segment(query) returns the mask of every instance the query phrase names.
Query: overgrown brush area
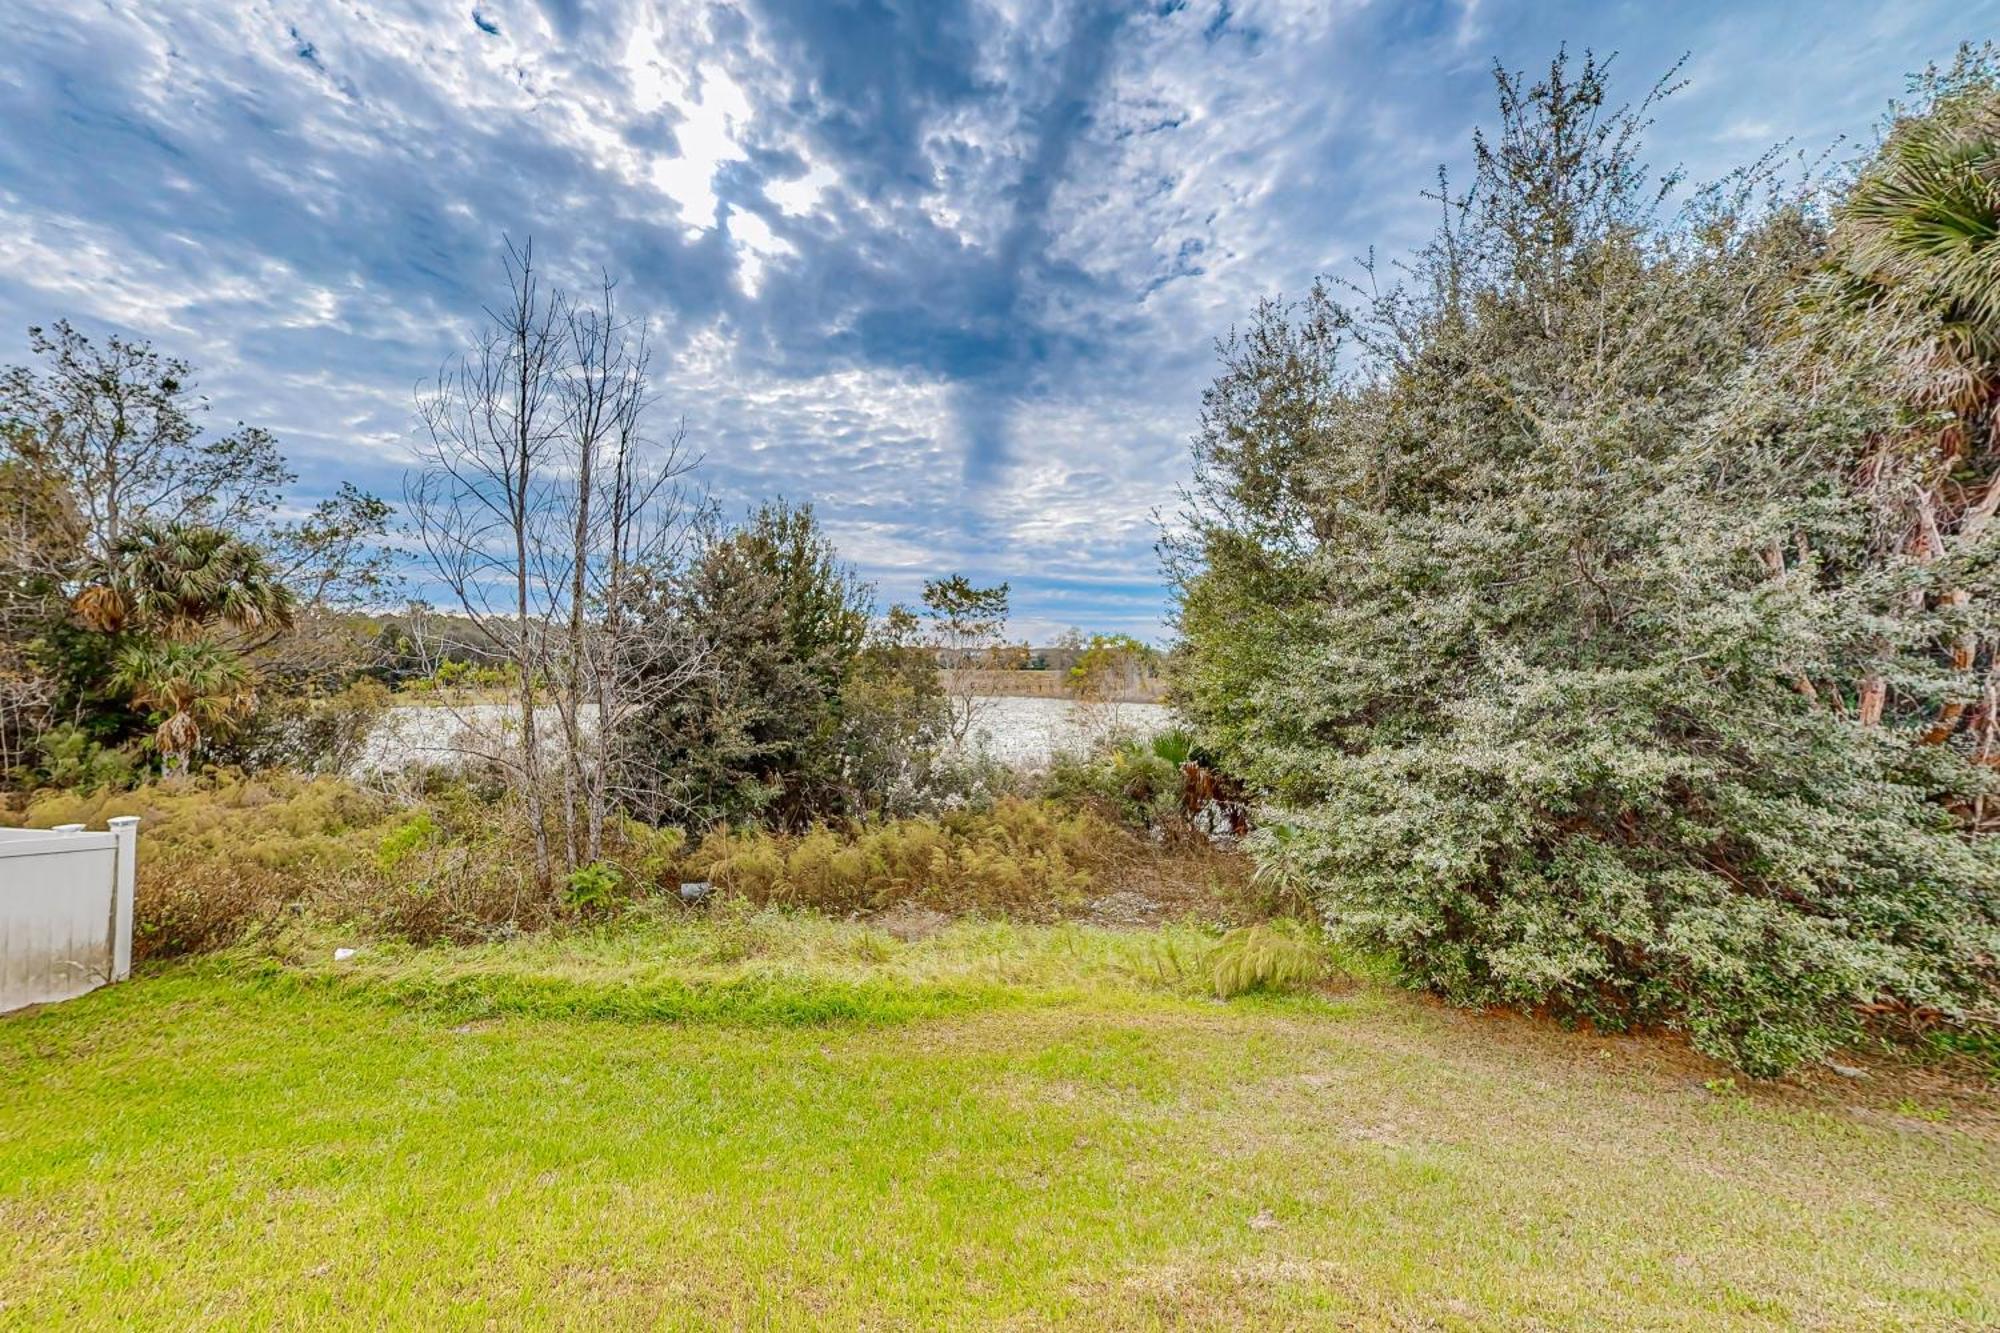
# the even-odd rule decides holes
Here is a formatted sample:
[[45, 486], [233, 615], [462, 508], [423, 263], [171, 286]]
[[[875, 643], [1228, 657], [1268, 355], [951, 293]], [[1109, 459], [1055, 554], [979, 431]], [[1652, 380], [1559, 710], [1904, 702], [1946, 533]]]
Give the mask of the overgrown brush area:
[[[141, 959], [217, 949], [301, 923], [345, 924], [367, 936], [418, 943], [472, 943], [555, 927], [584, 927], [636, 911], [702, 912], [727, 904], [776, 905], [839, 915], [869, 915], [897, 908], [1042, 921], [1073, 918], [1131, 925], [1186, 918], [1225, 926], [1264, 918], [1279, 907], [1252, 883], [1247, 859], [1191, 836], [1166, 837], [1124, 822], [1113, 805], [1087, 800], [1003, 796], [981, 809], [813, 826], [794, 833], [719, 825], [695, 837], [624, 820], [608, 832], [603, 859], [553, 897], [536, 892], [527, 832], [508, 806], [464, 782], [438, 782], [425, 792], [392, 794], [339, 779], [278, 771], [92, 793], [42, 792], [27, 800], [19, 816], [29, 826], [90, 823], [129, 813], [143, 819], [135, 946]], [[707, 886], [692, 906], [680, 898], [683, 883]]]
[[1155, 920], [1181, 911], [1225, 917], [1261, 910], [1249, 886], [1247, 860], [1191, 838], [1172, 843], [1157, 842], [1093, 805], [1006, 796], [989, 808], [838, 829], [821, 825], [796, 835], [720, 829], [704, 836], [676, 862], [679, 873], [758, 902], [805, 905], [836, 912], [873, 911], [904, 902], [945, 911], [1001, 913], [1032, 920], [1087, 914], [1093, 902], [1120, 891], [1145, 897]]

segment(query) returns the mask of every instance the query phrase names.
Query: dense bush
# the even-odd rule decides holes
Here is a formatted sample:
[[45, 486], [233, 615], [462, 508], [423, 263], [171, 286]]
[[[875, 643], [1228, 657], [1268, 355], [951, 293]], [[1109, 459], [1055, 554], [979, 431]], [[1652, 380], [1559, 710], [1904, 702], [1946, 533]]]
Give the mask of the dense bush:
[[34, 737], [34, 764], [22, 775], [29, 786], [71, 789], [86, 793], [128, 787], [135, 781], [139, 765], [132, 752], [135, 747], [121, 747], [103, 744], [80, 725], [66, 724], [45, 729]]
[[1186, 832], [1181, 823], [1182, 765], [1193, 753], [1188, 733], [1172, 729], [1151, 737], [1111, 736], [1103, 744], [1083, 753], [1057, 754], [1044, 779], [1044, 790], [1055, 799], [1097, 801], [1124, 823], [1140, 828]]
[[1175, 685], [1207, 744], [1286, 807], [1282, 870], [1305, 877], [1335, 934], [1393, 952], [1410, 978], [1463, 1003], [1547, 1006], [1609, 1028], [1663, 1022], [1753, 1072], [1777, 1072], [1856, 1035], [1865, 1008], [1961, 1017], [1992, 1003], [2000, 880], [1993, 842], [1967, 833], [1990, 792], [1990, 710], [1966, 731], [1933, 727], [1988, 647], [1958, 658], [1946, 645], [1993, 642], [1994, 568], [1959, 524], [2000, 461], [1983, 416], [1939, 473], [1935, 410], [1898, 391], [1914, 340], [1875, 305], [1810, 301], [1834, 235], [1811, 207], [1759, 200], [1746, 179], [1668, 215], [1635, 156], [1642, 115], [1607, 107], [1601, 67], [1558, 62], [1539, 86], [1502, 76], [1502, 133], [1477, 143], [1477, 178], [1399, 288], [1269, 306], [1223, 348], [1224, 370], [1206, 397], [1187, 541], [1177, 548], [1182, 633]]
[[708, 669], [628, 722], [621, 740], [621, 787], [635, 813], [648, 820], [702, 827], [713, 821], [762, 817], [794, 826], [837, 807], [841, 776], [835, 739], [840, 729], [840, 703], [866, 640], [870, 591], [839, 558], [809, 509], [778, 503], [759, 508], [741, 527], [710, 533], [686, 573], [663, 578], [644, 615], [679, 622], [708, 655]]
[[839, 724], [833, 742], [839, 757], [843, 812], [854, 816], [883, 817], [918, 813], [977, 789], [981, 777], [948, 746], [952, 709], [939, 680], [935, 656], [916, 639], [916, 617], [902, 608], [893, 606], [884, 621], [873, 629], [845, 677], [838, 701]]

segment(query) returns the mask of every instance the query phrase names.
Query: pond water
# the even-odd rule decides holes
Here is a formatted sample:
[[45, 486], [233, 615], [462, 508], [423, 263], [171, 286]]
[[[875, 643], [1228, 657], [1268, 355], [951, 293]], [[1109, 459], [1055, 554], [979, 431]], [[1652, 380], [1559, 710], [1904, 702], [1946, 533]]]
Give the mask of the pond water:
[[1154, 703], [1121, 703], [1086, 705], [1059, 698], [983, 696], [975, 700], [972, 729], [968, 744], [1013, 767], [1042, 768], [1057, 753], [1086, 749], [1110, 733], [1121, 732], [1150, 737], [1172, 726], [1172, 714], [1166, 706]]
[[[1040, 768], [1059, 752], [1085, 749], [1112, 732], [1153, 735], [1172, 725], [1171, 713], [1164, 705], [1148, 703], [1085, 705], [1059, 698], [982, 696], [976, 699], [969, 745], [1013, 767]], [[514, 710], [508, 704], [484, 703], [463, 705], [401, 704], [391, 708], [371, 735], [354, 770], [356, 774], [396, 772], [414, 764], [449, 765], [464, 756], [506, 748], [501, 740], [513, 731]]]

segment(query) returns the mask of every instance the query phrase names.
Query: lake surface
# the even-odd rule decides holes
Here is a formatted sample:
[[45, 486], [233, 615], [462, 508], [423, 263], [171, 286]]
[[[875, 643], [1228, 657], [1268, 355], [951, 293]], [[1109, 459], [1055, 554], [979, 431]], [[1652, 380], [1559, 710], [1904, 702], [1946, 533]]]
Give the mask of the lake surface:
[[1168, 707], [1154, 703], [1083, 704], [1060, 698], [985, 696], [976, 699], [969, 745], [1013, 767], [1042, 768], [1058, 753], [1085, 750], [1114, 732], [1151, 736], [1167, 729], [1174, 723]]
[[[1164, 705], [1148, 703], [1079, 704], [1069, 699], [1001, 696], [977, 697], [968, 745], [1014, 768], [1041, 768], [1060, 752], [1085, 750], [1114, 732], [1149, 736], [1171, 727], [1172, 715]], [[518, 715], [510, 704], [482, 703], [451, 706], [432, 704], [399, 704], [390, 708], [369, 738], [353, 771], [357, 774], [398, 772], [414, 764], [450, 766], [472, 755], [504, 749]], [[553, 713], [540, 722], [552, 727]]]

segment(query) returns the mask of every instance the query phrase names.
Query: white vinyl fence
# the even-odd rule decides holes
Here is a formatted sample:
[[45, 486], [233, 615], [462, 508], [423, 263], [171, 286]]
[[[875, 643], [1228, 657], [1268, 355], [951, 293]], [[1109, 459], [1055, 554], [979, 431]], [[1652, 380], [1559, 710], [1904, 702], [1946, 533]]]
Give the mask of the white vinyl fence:
[[0, 1012], [74, 997], [127, 976], [130, 970], [136, 864], [137, 816], [110, 819], [108, 832], [87, 832], [78, 824], [50, 830], [0, 828]]

